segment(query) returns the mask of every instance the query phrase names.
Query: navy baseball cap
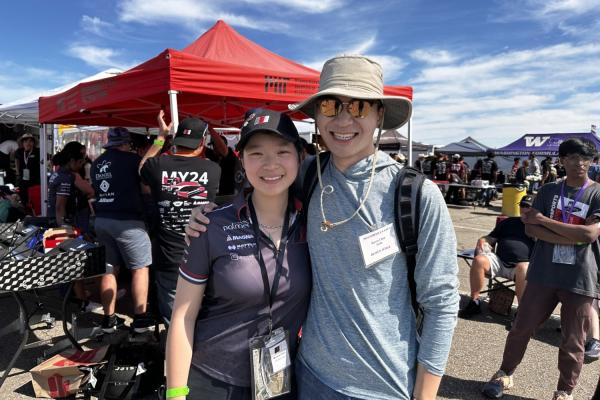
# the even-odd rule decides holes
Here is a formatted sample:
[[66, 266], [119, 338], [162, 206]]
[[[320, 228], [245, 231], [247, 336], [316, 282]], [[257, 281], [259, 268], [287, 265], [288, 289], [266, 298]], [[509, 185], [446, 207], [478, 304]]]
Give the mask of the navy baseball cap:
[[107, 136], [108, 141], [102, 148], [107, 148], [119, 146], [123, 144], [130, 143], [131, 139], [130, 133], [127, 128], [121, 127], [115, 127], [109, 129]]
[[236, 150], [241, 151], [245, 146], [250, 138], [255, 134], [259, 132], [271, 132], [295, 144], [300, 142], [300, 137], [295, 125], [287, 114], [271, 110], [263, 109], [255, 109], [246, 113], [246, 118], [241, 128], [240, 139], [236, 146]]
[[197, 118], [185, 118], [178, 126], [173, 142], [174, 146], [179, 146], [191, 149], [195, 149], [199, 147], [203, 140], [208, 129], [208, 124], [205, 122]]

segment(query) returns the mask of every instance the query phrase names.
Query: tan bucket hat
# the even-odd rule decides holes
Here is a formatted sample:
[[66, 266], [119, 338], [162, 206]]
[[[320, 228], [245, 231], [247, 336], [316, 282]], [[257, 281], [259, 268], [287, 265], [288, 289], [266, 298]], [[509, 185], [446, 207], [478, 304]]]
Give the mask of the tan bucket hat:
[[324, 64], [320, 77], [319, 91], [302, 102], [289, 105], [289, 109], [295, 111], [299, 110], [314, 120], [316, 108], [315, 103], [318, 98], [325, 95], [344, 96], [352, 98], [382, 101], [385, 108], [384, 119], [382, 129], [396, 129], [404, 125], [410, 118], [412, 111], [412, 103], [410, 99], [400, 96], [384, 96], [383, 71], [381, 65], [365, 56], [339, 56], [329, 60]]

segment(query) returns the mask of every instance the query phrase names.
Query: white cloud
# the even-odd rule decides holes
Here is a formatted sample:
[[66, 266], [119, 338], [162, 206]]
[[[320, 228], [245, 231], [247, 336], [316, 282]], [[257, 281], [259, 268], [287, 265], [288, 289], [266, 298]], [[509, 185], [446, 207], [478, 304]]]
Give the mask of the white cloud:
[[430, 49], [417, 49], [410, 53], [411, 58], [424, 63], [429, 64], [447, 64], [452, 63], [458, 60], [459, 58], [458, 56], [446, 50]]
[[338, 8], [344, 4], [344, 0], [243, 0], [246, 2], [252, 4], [258, 4], [267, 6], [276, 5], [293, 9], [300, 12], [311, 14], [315, 14], [328, 12]]
[[584, 39], [600, 38], [600, 35], [598, 18], [600, 18], [600, 0], [517, 0], [515, 1], [502, 3], [502, 13], [494, 19], [497, 22], [502, 22], [525, 21], [531, 20], [540, 24], [545, 30], [557, 29], [564, 34]]
[[167, 6], [163, 0], [123, 0], [118, 6], [119, 17], [122, 21], [149, 24], [160, 23], [183, 24], [190, 30], [198, 31], [199, 25], [212, 24], [217, 20], [222, 19], [228, 23], [235, 26], [267, 31], [281, 31], [289, 28], [287, 24], [281, 21], [258, 18], [253, 19], [245, 15], [232, 12], [222, 7], [229, 3], [221, 3], [205, 0], [170, 0]]
[[67, 53], [70, 55], [83, 61], [89, 65], [98, 68], [103, 68], [116, 67], [122, 69], [126, 69], [131, 66], [117, 59], [122, 54], [118, 51], [110, 48], [104, 48], [91, 45], [74, 44], [69, 47]]
[[344, 52], [347, 54], [364, 54], [366, 53], [376, 45], [376, 35], [372, 35], [365, 40], [359, 43], [358, 43], [351, 48]]
[[600, 44], [583, 44], [563, 43], [557, 45], [518, 51], [509, 51], [483, 57], [465, 58], [458, 62], [442, 66], [425, 66], [413, 81], [415, 106], [414, 123], [416, 140], [443, 143], [470, 135], [489, 145], [504, 145], [527, 132], [580, 132], [589, 130], [589, 125], [595, 121], [600, 123], [600, 76], [597, 72], [600, 55]]
[[10, 102], [41, 93], [77, 80], [81, 79], [82, 75], [68, 70], [53, 70], [45, 68], [41, 68], [31, 65], [22, 65], [10, 60], [4, 60], [0, 62], [0, 104], [6, 104]]
[[87, 15], [83, 15], [80, 24], [82, 28], [86, 31], [103, 37], [106, 33], [106, 31], [111, 29], [113, 25], [105, 21], [104, 21], [97, 17], [91, 17]]

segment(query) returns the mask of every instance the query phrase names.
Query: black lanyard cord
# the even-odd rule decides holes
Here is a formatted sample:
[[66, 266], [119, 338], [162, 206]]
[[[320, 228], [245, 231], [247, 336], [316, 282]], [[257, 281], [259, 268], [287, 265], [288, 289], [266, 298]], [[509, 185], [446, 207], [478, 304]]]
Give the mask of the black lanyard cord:
[[255, 210], [250, 196], [248, 201], [256, 243], [256, 257], [260, 267], [264, 288], [264, 296], [269, 306], [269, 331], [272, 331], [272, 311], [273, 303], [278, 287], [280, 278], [283, 268], [284, 255], [288, 239], [289, 219], [289, 207], [286, 211], [279, 248], [275, 251], [276, 257], [276, 270], [270, 292], [269, 289], [269, 283], [267, 269], [260, 248], [260, 244], [261, 232]]

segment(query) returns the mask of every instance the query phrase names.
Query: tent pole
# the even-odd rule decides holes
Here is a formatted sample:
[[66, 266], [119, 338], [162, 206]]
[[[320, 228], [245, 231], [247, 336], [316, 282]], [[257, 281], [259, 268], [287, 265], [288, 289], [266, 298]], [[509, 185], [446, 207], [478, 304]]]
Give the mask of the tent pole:
[[408, 142], [408, 166], [412, 166], [413, 165], [412, 144], [412, 116], [408, 121], [408, 126], [407, 124], [408, 132], [407, 136]]
[[178, 117], [178, 110], [177, 97], [178, 91], [173, 90], [169, 90], [168, 93], [170, 102], [171, 118], [173, 128], [173, 132], [176, 132], [178, 127], [179, 122]]
[[46, 163], [47, 161], [47, 145], [48, 129], [54, 130], [54, 125], [41, 124], [40, 133], [40, 180], [41, 202], [41, 215], [45, 217], [47, 214], [47, 200], [48, 194], [47, 169]]

